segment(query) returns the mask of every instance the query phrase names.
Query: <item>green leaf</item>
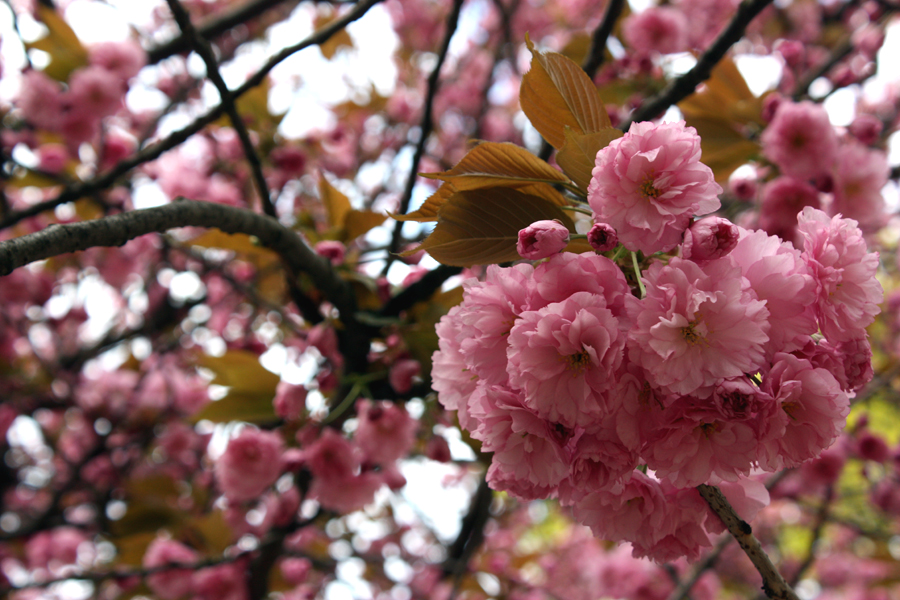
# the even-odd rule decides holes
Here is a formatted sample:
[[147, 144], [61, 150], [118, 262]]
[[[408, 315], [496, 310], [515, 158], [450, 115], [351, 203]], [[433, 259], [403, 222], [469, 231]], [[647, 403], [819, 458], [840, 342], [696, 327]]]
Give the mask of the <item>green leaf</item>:
[[623, 132], [615, 128], [606, 128], [598, 132], [586, 134], [578, 133], [567, 127], [565, 131], [565, 142], [557, 155], [557, 161], [564, 171], [585, 194], [592, 177], [592, 171], [595, 165], [597, 152], [608, 145], [611, 141], [622, 136]]
[[520, 103], [523, 111], [537, 130], [555, 148], [560, 149], [565, 142], [564, 128], [569, 127], [578, 133], [595, 133], [611, 126], [611, 122], [595, 85], [578, 64], [560, 54], [550, 52], [546, 53], [537, 51], [526, 35], [526, 43], [532, 54], [531, 70], [523, 76], [520, 88]]
[[248, 393], [231, 391], [224, 397], [219, 400], [210, 402], [197, 413], [191, 416], [190, 420], [196, 423], [204, 419], [215, 423], [225, 423], [235, 421], [239, 421], [258, 424], [263, 423], [269, 423], [277, 419], [273, 405], [274, 391], [270, 394]]
[[450, 197], [440, 208], [438, 215], [438, 223], [432, 233], [419, 247], [412, 251], [425, 250], [437, 261], [451, 266], [465, 266], [493, 264], [521, 259], [516, 249], [519, 230], [538, 220], [560, 220], [570, 231], [574, 231], [574, 223], [559, 207], [544, 199], [510, 188], [491, 188], [459, 192]]

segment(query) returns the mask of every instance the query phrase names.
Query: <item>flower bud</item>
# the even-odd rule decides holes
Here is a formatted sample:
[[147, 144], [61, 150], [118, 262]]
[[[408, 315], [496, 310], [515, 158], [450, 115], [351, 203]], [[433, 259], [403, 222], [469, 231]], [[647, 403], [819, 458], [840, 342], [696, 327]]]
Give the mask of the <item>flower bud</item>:
[[720, 258], [726, 255], [737, 245], [739, 234], [738, 227], [726, 219], [717, 217], [707, 217], [694, 222], [689, 229], [685, 231], [684, 241], [682, 249], [682, 257], [696, 261], [702, 261]]
[[595, 223], [587, 233], [587, 239], [592, 248], [597, 252], [605, 252], [611, 250], [617, 246], [619, 242], [617, 233], [613, 227], [606, 223]]
[[531, 260], [536, 260], [549, 257], [563, 250], [569, 241], [569, 232], [567, 228], [557, 221], [549, 220], [542, 220], [533, 223], [527, 227], [519, 231], [518, 237], [517, 250], [521, 257]]

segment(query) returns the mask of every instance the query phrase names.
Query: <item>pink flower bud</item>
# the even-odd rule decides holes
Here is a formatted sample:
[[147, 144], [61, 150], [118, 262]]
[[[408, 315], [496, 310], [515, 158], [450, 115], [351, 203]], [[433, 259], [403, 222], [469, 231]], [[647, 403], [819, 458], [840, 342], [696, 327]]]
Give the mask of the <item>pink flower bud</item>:
[[531, 260], [536, 260], [549, 257], [563, 250], [569, 241], [569, 232], [567, 228], [557, 221], [549, 220], [542, 220], [533, 223], [527, 227], [519, 231], [518, 237], [517, 250], [521, 257]]
[[341, 242], [335, 241], [330, 241], [326, 240], [320, 242], [315, 245], [315, 249], [316, 253], [328, 259], [332, 264], [336, 266], [340, 264], [344, 261], [345, 253], [345, 247]]
[[739, 234], [738, 227], [726, 219], [717, 217], [706, 217], [695, 222], [685, 233], [682, 249], [683, 257], [698, 261], [711, 260], [725, 256], [737, 245]]
[[405, 359], [396, 362], [391, 368], [389, 378], [392, 387], [400, 394], [405, 394], [411, 390], [413, 383], [413, 378], [419, 375], [421, 367], [417, 360]]
[[750, 201], [756, 198], [759, 188], [757, 179], [746, 177], [737, 177], [731, 179], [728, 184], [731, 192], [738, 200], [745, 201]]
[[881, 120], [874, 116], [869, 114], [859, 114], [848, 127], [848, 132], [865, 145], [871, 145], [878, 141], [883, 129], [883, 124]]
[[587, 239], [592, 248], [597, 252], [604, 252], [614, 249], [618, 244], [618, 236], [614, 228], [610, 225], [606, 223], [595, 223], [587, 234]]

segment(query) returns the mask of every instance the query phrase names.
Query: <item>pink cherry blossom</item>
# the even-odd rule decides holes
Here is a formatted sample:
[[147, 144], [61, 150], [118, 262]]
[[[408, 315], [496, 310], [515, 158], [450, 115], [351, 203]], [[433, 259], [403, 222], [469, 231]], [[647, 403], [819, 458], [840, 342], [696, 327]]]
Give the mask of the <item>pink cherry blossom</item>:
[[811, 179], [828, 171], [837, 158], [838, 152], [838, 139], [825, 110], [821, 105], [808, 101], [796, 103], [785, 101], [780, 103], [772, 121], [760, 137], [764, 155], [778, 166], [782, 173], [800, 179]]
[[308, 392], [305, 386], [291, 384], [285, 381], [280, 381], [276, 388], [276, 394], [273, 400], [273, 404], [276, 414], [280, 417], [287, 420], [296, 420], [302, 415], [306, 408], [306, 399]]
[[518, 235], [517, 250], [521, 257], [531, 260], [537, 260], [549, 257], [562, 251], [569, 242], [569, 230], [558, 221], [550, 220], [543, 220], [535, 222], [519, 231]]
[[634, 13], [624, 20], [622, 30], [625, 40], [631, 48], [640, 53], [658, 52], [660, 54], [666, 54], [685, 51], [687, 47], [687, 21], [682, 11], [668, 7], [651, 7], [639, 13]]
[[607, 223], [616, 229], [621, 243], [631, 250], [639, 250], [647, 254], [669, 250], [678, 244], [692, 217], [713, 212], [721, 206], [717, 196], [722, 190], [714, 180], [712, 171], [700, 161], [700, 139], [695, 129], [682, 122], [658, 124], [647, 122], [633, 123], [627, 133], [598, 152], [591, 182], [588, 189], [588, 201], [594, 213], [595, 221]]
[[194, 573], [192, 580], [193, 591], [195, 600], [248, 600], [246, 568], [243, 562], [237, 562], [218, 565], [199, 570]]
[[576, 520], [589, 527], [597, 538], [621, 541], [629, 541], [637, 547], [648, 549], [674, 531], [673, 522], [669, 519], [670, 507], [659, 482], [636, 469], [632, 474], [629, 480], [615, 489], [601, 489], [588, 494], [573, 505], [573, 513]]
[[816, 368], [808, 361], [789, 354], [779, 353], [775, 357], [773, 365], [763, 378], [762, 388], [779, 402], [782, 414], [778, 417], [784, 424], [784, 434], [767, 447], [759, 462], [762, 467], [772, 471], [787, 467], [797, 466], [815, 457], [834, 442], [843, 428], [849, 411], [849, 398], [832, 374], [823, 369]]
[[870, 231], [883, 226], [886, 218], [882, 189], [887, 183], [890, 170], [886, 155], [882, 150], [868, 148], [858, 143], [846, 143], [840, 149], [839, 158], [833, 171], [834, 184], [833, 189], [834, 198], [830, 210], [831, 214], [841, 214], [845, 217], [856, 220], [863, 229]]
[[839, 215], [829, 218], [824, 212], [807, 207], [798, 217], [800, 234], [804, 237], [803, 258], [807, 263], [817, 283], [818, 298], [815, 307], [820, 329], [832, 343], [865, 337], [865, 329], [879, 312], [883, 294], [882, 286], [875, 276], [878, 265], [878, 253], [867, 253], [867, 247], [856, 221], [843, 218]]
[[570, 253], [563, 253], [550, 258], [536, 266], [530, 283], [537, 291], [530, 299], [528, 310], [537, 310], [551, 303], [560, 302], [579, 292], [588, 292], [602, 297], [602, 303], [618, 318], [623, 318], [624, 312], [625, 296], [631, 296], [631, 292], [620, 268], [608, 258], [591, 253], [574, 254]]
[[282, 473], [281, 455], [283, 451], [283, 443], [278, 434], [249, 427], [242, 430], [239, 435], [231, 440], [222, 456], [216, 461], [215, 472], [219, 486], [228, 498], [238, 501], [252, 500], [262, 494]]
[[509, 360], [508, 371], [511, 385], [524, 390], [525, 404], [549, 421], [561, 423], [567, 427], [588, 426], [596, 419], [611, 414], [617, 405], [617, 399], [613, 393], [616, 385], [616, 373], [623, 359], [626, 337], [620, 322], [604, 305], [604, 297], [584, 292], [578, 292], [562, 302], [551, 304], [537, 311], [527, 311], [520, 316], [509, 335]]
[[458, 418], [461, 427], [468, 428], [467, 407], [469, 398], [475, 389], [477, 378], [469, 370], [465, 356], [461, 351], [458, 333], [460, 325], [458, 315], [463, 307], [455, 306], [436, 325], [439, 348], [432, 356], [432, 368], [431, 373], [432, 387], [438, 394], [438, 400], [445, 409], [458, 411]]
[[755, 371], [763, 364], [763, 348], [769, 337], [768, 309], [745, 286], [739, 268], [729, 267], [724, 260], [711, 262], [705, 269], [688, 260], [672, 258], [667, 266], [655, 262], [645, 274], [647, 294], [643, 300], [629, 297], [628, 313], [634, 324], [629, 339], [629, 358], [646, 369], [651, 385], [667, 388], [677, 394], [690, 394], [711, 386], [721, 379]]
[[[143, 567], [148, 568], [159, 567], [172, 564], [180, 564], [191, 565], [197, 562], [199, 557], [196, 552], [183, 544], [174, 540], [163, 538], [156, 538], [148, 546], [143, 558]], [[192, 589], [192, 581], [193, 569], [168, 569], [147, 576], [146, 581], [151, 590], [163, 600], [176, 600], [187, 595]]]
[[819, 193], [810, 183], [788, 176], [782, 176], [774, 179], [766, 184], [763, 191], [759, 214], [759, 228], [764, 230], [771, 235], [777, 236], [786, 241], [797, 242], [796, 228], [797, 224], [797, 214], [807, 206], [820, 208]]
[[815, 302], [816, 283], [800, 253], [792, 245], [762, 231], [750, 231], [742, 229], [739, 242], [725, 260], [741, 268], [742, 274], [759, 300], [764, 301], [769, 312], [769, 340], [765, 345], [768, 356], [780, 351], [791, 351], [803, 347], [813, 333], [817, 331], [813, 306]]
[[492, 489], [505, 490], [522, 499], [546, 498], [552, 495], [556, 487], [569, 473], [569, 442], [573, 432], [561, 426], [543, 419], [525, 405], [517, 392], [502, 386], [480, 384], [473, 395], [471, 413], [479, 422], [478, 429], [472, 432], [472, 436], [483, 442], [482, 450], [494, 452], [487, 477]]
[[137, 74], [146, 65], [146, 55], [142, 48], [136, 43], [131, 41], [121, 41], [117, 42], [105, 42], [90, 46], [89, 53], [90, 64], [104, 68], [117, 76], [122, 82], [126, 82]]
[[590, 493], [602, 489], [611, 489], [627, 480], [638, 464], [638, 453], [634, 447], [627, 446], [620, 438], [616, 430], [615, 418], [607, 418], [577, 436], [572, 452], [570, 475], [558, 485], [560, 502], [571, 505]]
[[403, 407], [387, 402], [374, 402], [362, 400], [357, 403], [358, 424], [354, 439], [366, 457], [366, 462], [387, 466], [407, 454], [414, 442], [418, 424]]

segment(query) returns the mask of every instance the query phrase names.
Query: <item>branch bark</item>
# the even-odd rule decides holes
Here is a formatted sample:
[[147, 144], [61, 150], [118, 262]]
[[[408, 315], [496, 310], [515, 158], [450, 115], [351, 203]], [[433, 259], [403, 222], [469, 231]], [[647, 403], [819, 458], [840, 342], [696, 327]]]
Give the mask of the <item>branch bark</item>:
[[686, 73], [670, 82], [659, 94], [635, 110], [630, 119], [623, 122], [619, 129], [627, 130], [632, 122], [646, 121], [657, 117], [669, 107], [694, 93], [697, 86], [709, 78], [712, 70], [724, 56], [729, 49], [742, 37], [746, 28], [752, 20], [774, 0], [744, 0], [739, 6], [735, 15], [726, 27], [700, 57], [694, 67]]
[[62, 225], [54, 224], [39, 232], [0, 242], [0, 275], [8, 274], [17, 268], [36, 261], [97, 246], [119, 246], [139, 236], [185, 226], [214, 227], [228, 233], [242, 233], [255, 236], [262, 245], [275, 251], [293, 271], [307, 273], [315, 285], [340, 312], [341, 318], [348, 327], [355, 322], [356, 303], [353, 291], [349, 284], [337, 275], [327, 260], [319, 256], [295, 233], [270, 217], [245, 209], [205, 202], [182, 200], [164, 206], [132, 211], [98, 219]]
[[724, 523], [729, 531], [750, 559], [763, 579], [763, 590], [768, 597], [779, 600], [800, 600], [796, 594], [782, 577], [762, 548], [759, 542], [752, 534], [752, 529], [749, 524], [741, 519], [719, 489], [713, 486], [701, 485], [697, 487], [701, 496]]

